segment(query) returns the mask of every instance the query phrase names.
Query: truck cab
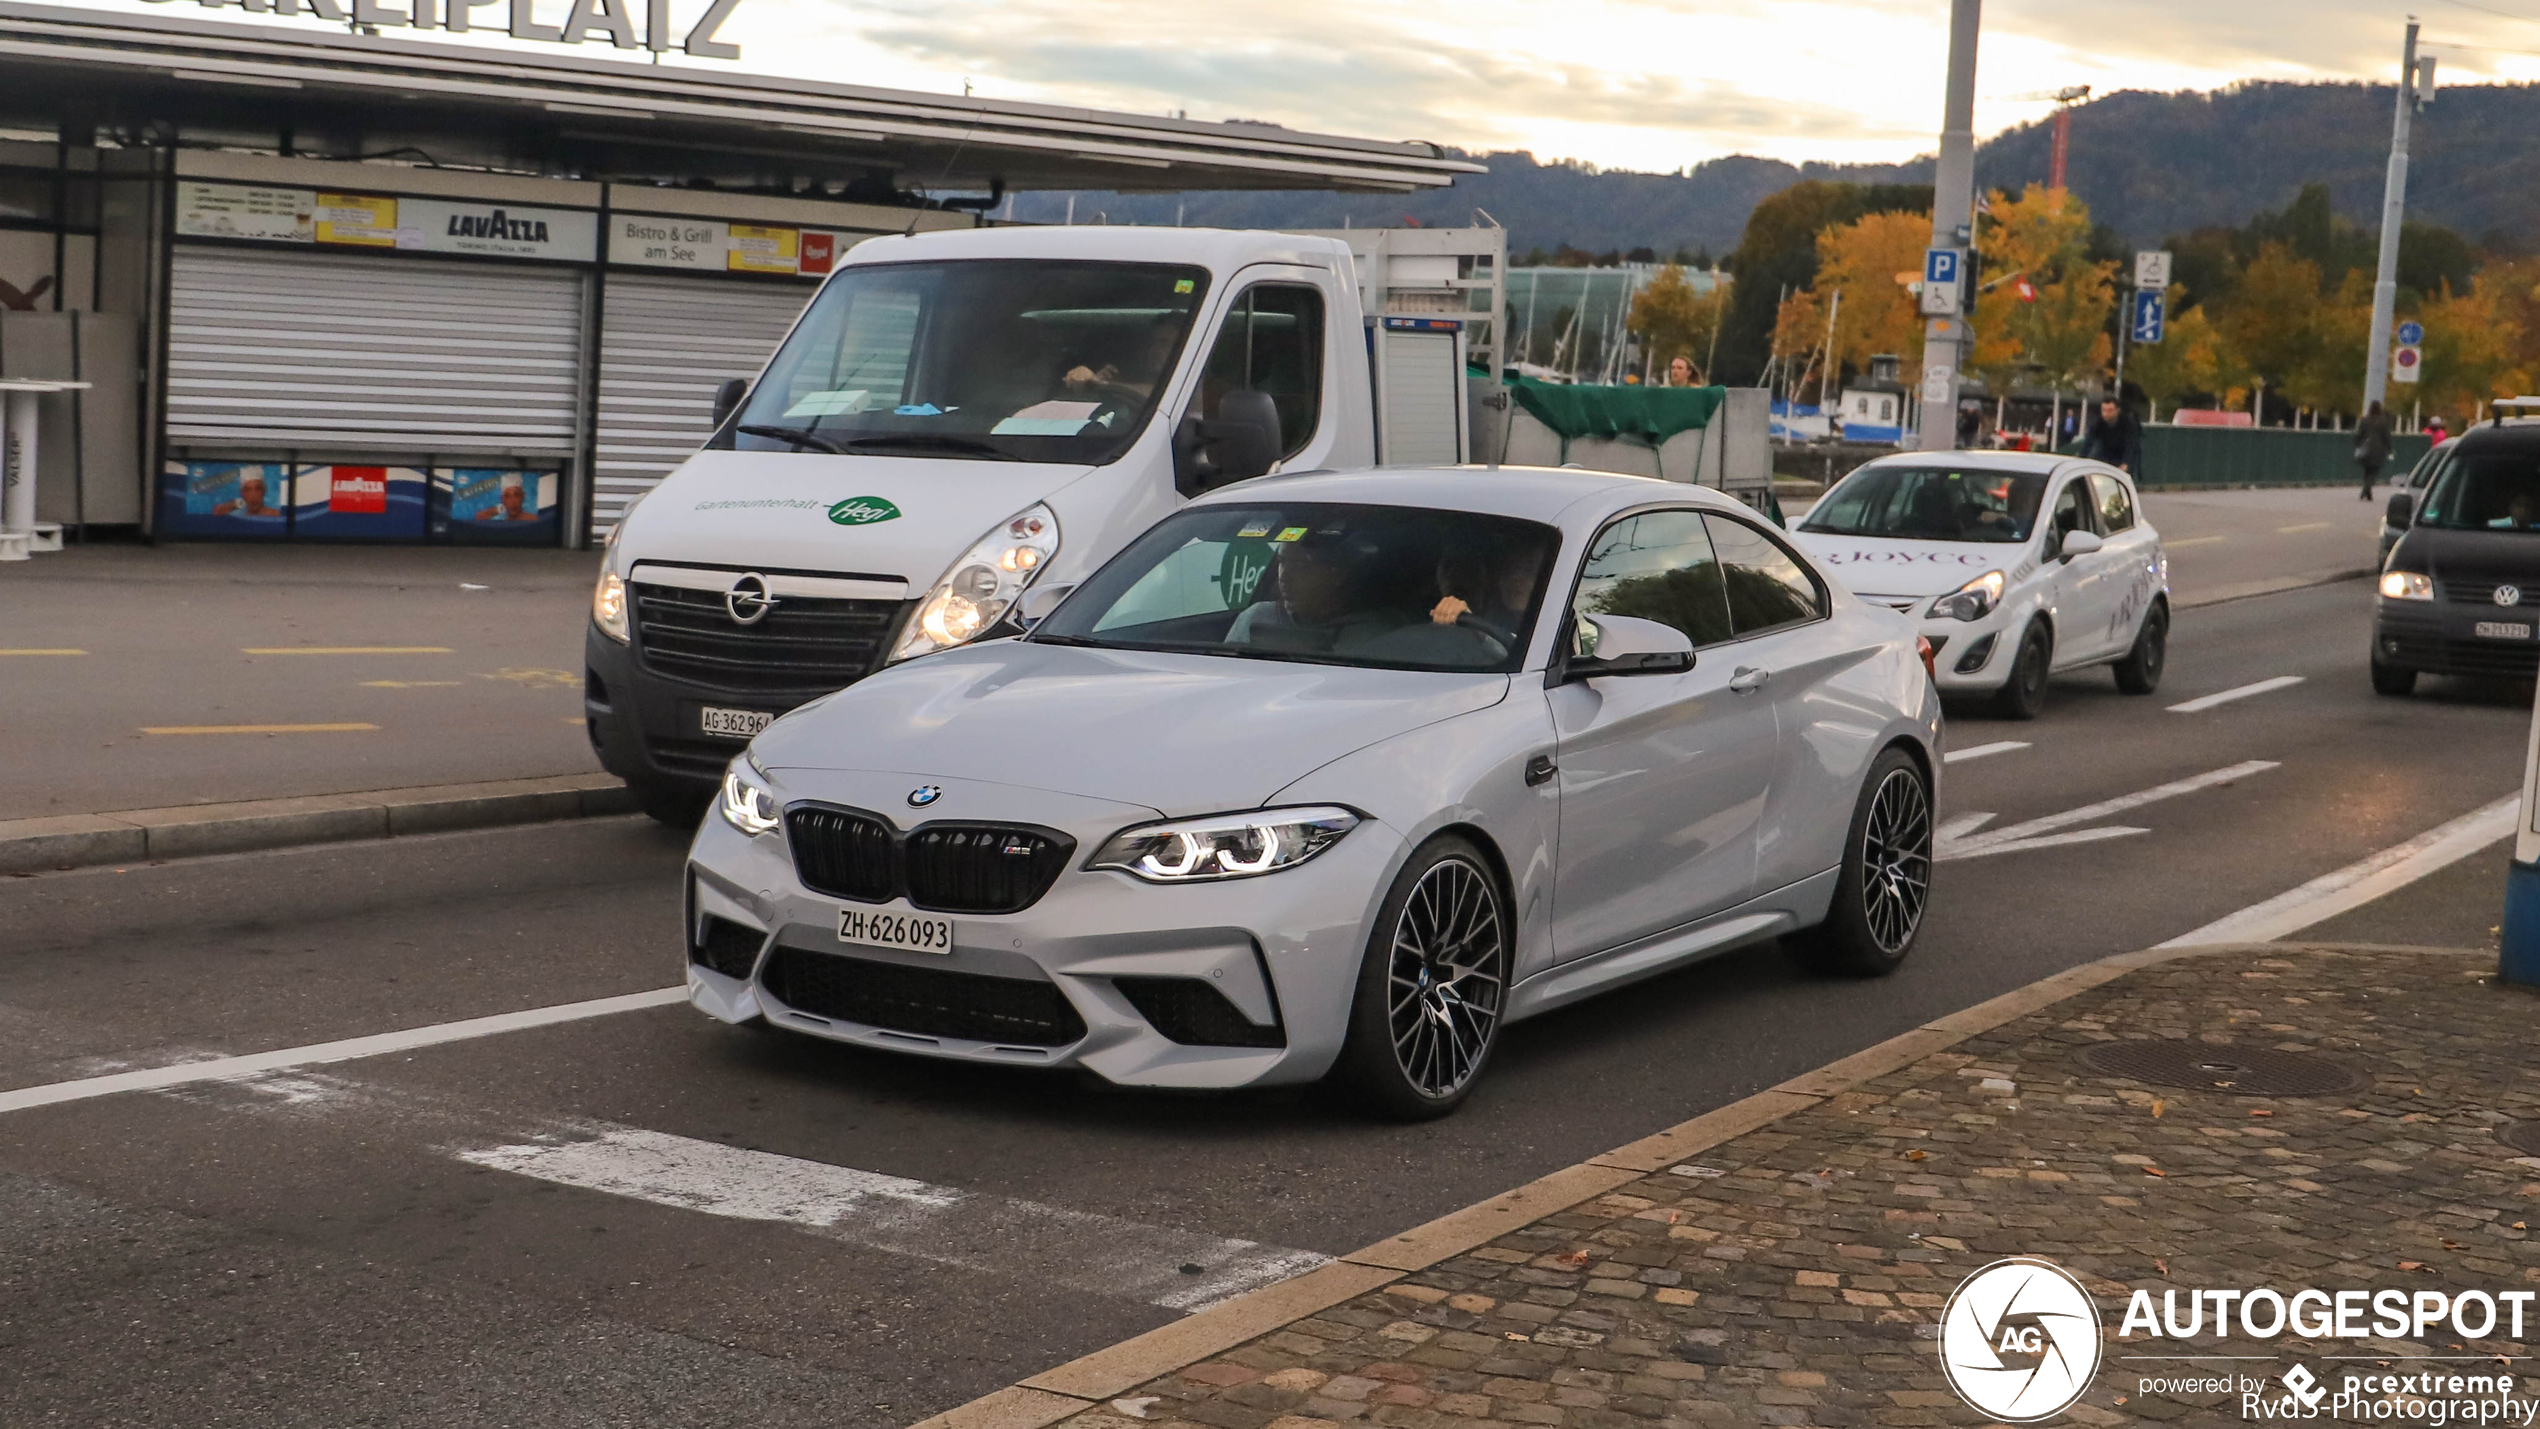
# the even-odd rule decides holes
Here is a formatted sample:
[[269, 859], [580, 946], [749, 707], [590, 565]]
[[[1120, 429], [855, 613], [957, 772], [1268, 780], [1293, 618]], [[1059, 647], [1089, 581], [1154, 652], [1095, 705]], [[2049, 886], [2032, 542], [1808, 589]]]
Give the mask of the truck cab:
[[1270, 472], [1375, 465], [1393, 448], [1424, 461], [1465, 459], [1464, 347], [1455, 319], [1366, 318], [1350, 247], [1339, 238], [1265, 232], [1113, 227], [1016, 228], [875, 238], [846, 254], [755, 382], [728, 397], [712, 438], [611, 530], [586, 639], [586, 722], [599, 760], [664, 821], [692, 821], [733, 756], [774, 717], [897, 661], [1014, 631], [1025, 590], [1076, 582], [1178, 505], [1227, 483]]

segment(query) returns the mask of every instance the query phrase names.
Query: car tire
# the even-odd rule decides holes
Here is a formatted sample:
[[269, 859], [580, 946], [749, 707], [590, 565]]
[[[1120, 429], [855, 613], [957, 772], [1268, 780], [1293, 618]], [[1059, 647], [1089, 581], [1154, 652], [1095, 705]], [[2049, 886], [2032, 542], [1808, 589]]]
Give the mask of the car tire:
[[2044, 708], [2048, 683], [2051, 673], [2053, 639], [2042, 623], [2033, 621], [2023, 630], [2008, 677], [1993, 699], [1995, 713], [2004, 719], [2029, 720], [2037, 718]]
[[1444, 1116], [1463, 1102], [1486, 1068], [1504, 1020], [1515, 931], [1506, 898], [1489, 858], [1468, 838], [1444, 834], [1415, 850], [1382, 902], [1364, 953], [1344, 1044], [1332, 1078], [1362, 1109], [1388, 1120], [1417, 1121]]
[[628, 778], [627, 785], [642, 812], [651, 819], [668, 827], [694, 831], [702, 821], [713, 798], [711, 791], [700, 791], [691, 786], [671, 783], [644, 778]]
[[2373, 690], [2379, 695], [2401, 697], [2412, 695], [2419, 672], [2412, 668], [2386, 664], [2377, 655], [2370, 660], [2370, 679]]
[[1838, 883], [1826, 921], [1783, 939], [1785, 949], [1801, 967], [1820, 974], [1853, 977], [1884, 977], [1900, 966], [1912, 949], [1929, 903], [1934, 833], [1931, 782], [1922, 765], [1902, 748], [1890, 747], [1871, 766], [1849, 824]]
[[2158, 689], [2165, 664], [2168, 614], [2165, 602], [2156, 600], [2147, 613], [2136, 640], [2126, 656], [2112, 667], [2118, 690], [2129, 695], [2150, 695]]

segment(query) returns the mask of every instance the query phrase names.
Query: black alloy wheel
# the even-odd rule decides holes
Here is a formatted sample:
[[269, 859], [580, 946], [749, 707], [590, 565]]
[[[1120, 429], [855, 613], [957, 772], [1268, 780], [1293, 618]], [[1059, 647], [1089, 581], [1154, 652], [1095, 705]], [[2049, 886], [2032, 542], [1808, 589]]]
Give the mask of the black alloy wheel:
[[1839, 880], [1825, 922], [1784, 938], [1785, 949], [1804, 967], [1820, 973], [1858, 977], [1883, 976], [1897, 969], [1911, 950], [1928, 906], [1932, 880], [1935, 836], [1930, 781], [1922, 766], [1902, 748], [1889, 748], [1872, 764], [1850, 825]]
[[1361, 1101], [1377, 1113], [1399, 1119], [1424, 1119], [1448, 1113], [1468, 1095], [1496, 1046], [1507, 996], [1513, 932], [1497, 877], [1472, 843], [1451, 835], [1434, 841], [1414, 855], [1381, 907], [1363, 964], [1347, 1042], [1336, 1070]]

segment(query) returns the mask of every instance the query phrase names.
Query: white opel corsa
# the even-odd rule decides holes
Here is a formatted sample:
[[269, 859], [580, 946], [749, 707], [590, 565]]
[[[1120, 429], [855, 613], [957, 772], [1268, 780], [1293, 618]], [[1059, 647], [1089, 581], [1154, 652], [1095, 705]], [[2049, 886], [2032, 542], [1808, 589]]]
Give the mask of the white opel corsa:
[[2158, 534], [2142, 514], [2131, 477], [2100, 462], [2040, 453], [1957, 451], [1884, 456], [1853, 470], [1812, 507], [1793, 532], [1796, 542], [1863, 599], [1913, 616], [1934, 648], [1935, 679], [1946, 695], [1988, 695], [2007, 718], [2032, 719], [2042, 710], [2050, 674], [2109, 664], [2121, 691], [2150, 695], [2162, 677], [2169, 620], [2166, 556]]
[[688, 989], [707, 1013], [873, 1047], [991, 1063], [1083, 1067], [1121, 1084], [1206, 1088], [1342, 1077], [1376, 1110], [1407, 1118], [1445, 1113], [1469, 1093], [1507, 1023], [1735, 946], [1783, 934], [1815, 966], [1858, 975], [1891, 971], [1913, 946], [1928, 897], [1939, 704], [1910, 621], [1849, 596], [1745, 507], [1704, 488], [1575, 471], [1465, 469], [1283, 475], [1230, 486], [1161, 521], [1073, 590], [1029, 599], [1030, 633], [912, 659], [784, 716], [753, 740], [694, 842], [688, 876]]

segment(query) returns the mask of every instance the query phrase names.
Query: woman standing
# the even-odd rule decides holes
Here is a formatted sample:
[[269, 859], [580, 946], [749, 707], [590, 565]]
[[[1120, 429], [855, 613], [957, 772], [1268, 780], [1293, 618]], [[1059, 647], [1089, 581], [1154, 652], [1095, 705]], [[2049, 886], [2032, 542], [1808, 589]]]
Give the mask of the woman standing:
[[2363, 473], [2361, 499], [2368, 501], [2373, 497], [2375, 483], [2392, 450], [2392, 427], [2382, 403], [2373, 401], [2358, 424], [2353, 454]]

